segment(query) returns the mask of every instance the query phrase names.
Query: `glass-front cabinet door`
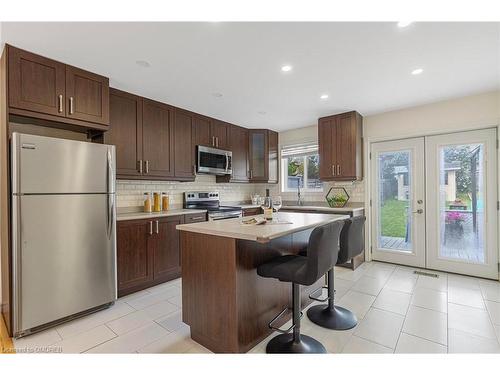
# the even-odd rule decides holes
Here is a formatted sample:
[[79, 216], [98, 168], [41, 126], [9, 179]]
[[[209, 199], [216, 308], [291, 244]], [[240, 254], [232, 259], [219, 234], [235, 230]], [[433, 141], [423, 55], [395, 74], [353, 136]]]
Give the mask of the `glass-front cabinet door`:
[[250, 180], [255, 181], [267, 181], [268, 179], [269, 158], [268, 151], [268, 143], [267, 130], [250, 130], [249, 135], [249, 147], [250, 171], [249, 169]]

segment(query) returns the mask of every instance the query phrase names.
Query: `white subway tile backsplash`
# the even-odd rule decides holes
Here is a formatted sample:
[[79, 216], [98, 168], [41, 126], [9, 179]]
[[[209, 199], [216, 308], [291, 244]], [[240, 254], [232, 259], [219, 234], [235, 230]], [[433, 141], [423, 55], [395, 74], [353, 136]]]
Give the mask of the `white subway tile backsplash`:
[[[284, 200], [288, 201], [297, 199], [297, 192], [281, 192], [280, 184], [260, 184], [216, 183], [216, 177], [211, 175], [197, 175], [195, 182], [160, 181], [146, 181], [118, 180], [116, 184], [117, 188], [117, 207], [135, 207], [143, 205], [143, 193], [156, 191], [169, 193], [171, 205], [180, 207], [183, 203], [183, 193], [186, 191], [219, 191], [222, 202], [232, 202], [249, 201], [252, 194], [256, 194], [265, 195], [265, 188], [270, 188], [270, 195], [281, 195]], [[341, 186], [345, 188], [350, 196], [350, 202], [364, 202], [364, 181], [356, 181], [354, 182], [324, 182], [323, 192], [314, 193], [308, 192], [302, 192], [302, 197], [305, 202], [324, 202], [326, 193], [331, 186]]]
[[[187, 182], [183, 183], [175, 181], [147, 181], [117, 180], [116, 186], [117, 190], [117, 207], [134, 207], [143, 205], [143, 193], [156, 191], [169, 193], [171, 205], [177, 206], [181, 206], [183, 202], [183, 193], [186, 191], [218, 191], [222, 202], [226, 202], [249, 201], [252, 194], [259, 194], [264, 195], [267, 185], [263, 184], [216, 183], [216, 177], [211, 175], [199, 175], [194, 182]], [[269, 188], [273, 187], [269, 184]]]

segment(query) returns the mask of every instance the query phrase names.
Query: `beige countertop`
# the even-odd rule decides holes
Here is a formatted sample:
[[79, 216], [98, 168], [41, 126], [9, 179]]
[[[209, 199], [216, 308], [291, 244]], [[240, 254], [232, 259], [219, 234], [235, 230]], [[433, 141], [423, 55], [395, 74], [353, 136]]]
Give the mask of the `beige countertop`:
[[202, 213], [206, 213], [206, 210], [192, 209], [173, 209], [166, 211], [149, 213], [141, 212], [122, 212], [117, 213], [117, 221], [131, 220], [150, 219], [154, 218], [172, 216], [190, 214]]
[[177, 225], [178, 230], [224, 237], [261, 242], [265, 243], [275, 238], [316, 227], [317, 226], [339, 220], [349, 219], [349, 215], [295, 213], [279, 212], [280, 220], [287, 223], [281, 223], [269, 222], [263, 225], [247, 225], [241, 223], [241, 218], [186, 224]]
[[302, 210], [312, 210], [326, 212], [340, 213], [347, 212], [358, 212], [364, 210], [364, 206], [359, 206], [347, 205], [344, 207], [337, 207], [333, 208], [328, 206], [319, 205], [315, 205], [313, 201], [313, 203], [309, 205], [307, 203], [301, 206], [295, 205], [283, 205], [282, 210], [290, 209], [299, 211]]

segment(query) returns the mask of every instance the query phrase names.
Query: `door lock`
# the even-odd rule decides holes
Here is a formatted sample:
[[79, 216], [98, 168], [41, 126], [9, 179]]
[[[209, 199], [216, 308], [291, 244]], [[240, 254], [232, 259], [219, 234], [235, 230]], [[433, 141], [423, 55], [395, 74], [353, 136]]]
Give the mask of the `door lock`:
[[413, 211], [413, 213], [422, 214], [424, 212], [423, 209], [418, 209], [415, 211]]

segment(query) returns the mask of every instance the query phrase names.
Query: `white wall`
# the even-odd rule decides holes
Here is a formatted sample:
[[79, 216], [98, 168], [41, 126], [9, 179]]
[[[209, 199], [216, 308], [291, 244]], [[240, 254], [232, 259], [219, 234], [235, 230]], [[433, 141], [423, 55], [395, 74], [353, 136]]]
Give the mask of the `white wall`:
[[486, 93], [419, 106], [364, 117], [364, 135], [365, 141], [402, 138], [432, 134], [449, 132], [494, 126], [498, 126], [500, 121], [500, 90]]
[[1, 21], [0, 24], [0, 55], [2, 54], [5, 43], [3, 33], [3, 25]]

